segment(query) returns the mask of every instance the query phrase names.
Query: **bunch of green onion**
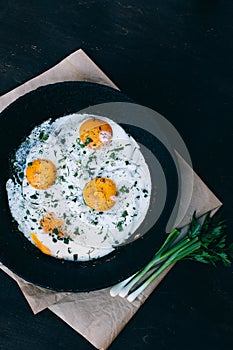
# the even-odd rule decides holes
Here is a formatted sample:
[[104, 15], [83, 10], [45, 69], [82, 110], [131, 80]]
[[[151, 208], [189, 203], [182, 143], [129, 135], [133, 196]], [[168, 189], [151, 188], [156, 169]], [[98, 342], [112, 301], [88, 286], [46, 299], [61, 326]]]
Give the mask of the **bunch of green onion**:
[[215, 265], [219, 262], [221, 262], [226, 266], [230, 266], [231, 262], [230, 258], [233, 257], [233, 243], [227, 246], [225, 228], [223, 221], [220, 221], [217, 216], [211, 217], [209, 213], [202, 224], [194, 215], [186, 233], [184, 237], [181, 234], [181, 230], [175, 229], [169, 234], [161, 247], [154, 255], [150, 262], [144, 267], [132, 276], [112, 287], [110, 291], [111, 296], [116, 296], [127, 297], [127, 300], [131, 302], [135, 300], [140, 293], [165, 270], [171, 265], [181, 260], [194, 260], [202, 263]]

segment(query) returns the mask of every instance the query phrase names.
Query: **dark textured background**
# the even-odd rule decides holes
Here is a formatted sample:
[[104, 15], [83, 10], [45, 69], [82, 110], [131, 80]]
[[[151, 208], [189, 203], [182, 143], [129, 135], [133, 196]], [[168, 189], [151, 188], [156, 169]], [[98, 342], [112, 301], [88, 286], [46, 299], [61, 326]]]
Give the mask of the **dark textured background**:
[[[232, 202], [233, 178], [231, 169], [232, 155], [233, 65], [233, 0], [188, 0], [82, 1], [34, 0], [14, 1], [0, 1], [0, 95], [4, 93], [51, 67], [73, 51], [81, 47], [125, 93], [142, 104], [151, 107], [166, 117], [177, 128], [189, 149], [195, 170], [224, 203], [221, 213], [228, 225], [229, 237], [233, 238]], [[123, 349], [198, 349], [226, 350], [232, 349], [233, 337], [233, 279], [232, 268], [214, 268], [183, 261], [175, 267], [122, 332], [112, 345], [110, 350]], [[0, 271], [0, 350], [19, 350], [61, 350], [69, 348], [86, 350], [94, 348], [59, 319], [47, 310], [34, 317], [17, 286], [9, 277]]]

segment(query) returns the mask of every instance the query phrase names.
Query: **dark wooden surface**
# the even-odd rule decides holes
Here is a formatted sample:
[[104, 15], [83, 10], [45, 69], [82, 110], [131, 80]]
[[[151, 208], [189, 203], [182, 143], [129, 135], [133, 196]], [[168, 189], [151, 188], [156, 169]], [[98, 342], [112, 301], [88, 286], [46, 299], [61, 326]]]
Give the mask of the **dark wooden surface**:
[[[189, 149], [195, 170], [224, 203], [221, 213], [223, 218], [227, 220], [229, 235], [233, 240], [232, 200], [233, 180], [231, 167], [232, 163], [232, 152], [233, 68], [233, 0], [172, 0], [98, 1], [12, 0], [0, 2], [0, 95], [8, 91], [47, 69], [78, 48], [83, 48], [90, 56], [125, 93], [142, 104], [150, 107], [164, 115], [177, 128]], [[202, 266], [195, 263], [183, 262], [175, 267], [113, 343], [110, 349], [171, 349], [190, 350], [194, 349], [231, 350], [233, 342], [233, 279], [232, 268]], [[9, 277], [0, 271], [0, 350], [35, 350], [94, 349], [91, 345], [48, 310], [34, 316], [17, 286]]]

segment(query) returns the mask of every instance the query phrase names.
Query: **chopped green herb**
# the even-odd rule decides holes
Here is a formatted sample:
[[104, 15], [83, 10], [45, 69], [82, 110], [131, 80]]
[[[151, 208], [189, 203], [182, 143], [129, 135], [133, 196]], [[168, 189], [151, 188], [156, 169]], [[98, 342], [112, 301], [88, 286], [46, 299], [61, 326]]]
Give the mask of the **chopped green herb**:
[[60, 159], [59, 158], [58, 163], [64, 162], [62, 161], [66, 160], [66, 157], [64, 157]]
[[26, 213], [28, 215], [30, 215], [30, 212], [27, 208]]
[[129, 193], [129, 189], [124, 185], [124, 187], [123, 185], [119, 191], [123, 193]]
[[104, 236], [102, 241], [101, 242], [101, 243], [105, 241], [109, 236], [107, 232], [105, 236]]
[[112, 152], [109, 157], [110, 157], [110, 158], [115, 160], [116, 158], [116, 156], [114, 152]]
[[33, 222], [37, 222], [37, 219], [33, 218], [32, 219]]
[[130, 164], [129, 161], [125, 161], [125, 164], [128, 165]]
[[126, 209], [122, 214], [122, 217], [126, 218], [124, 217], [128, 216], [128, 213]]
[[75, 187], [73, 185], [69, 185], [68, 187], [69, 189], [73, 189]]
[[120, 233], [121, 232], [123, 231], [123, 225], [122, 227], [123, 223], [122, 221], [119, 221], [116, 226]]
[[84, 148], [85, 146], [85, 144], [81, 143], [81, 142], [80, 138], [77, 138], [76, 141], [80, 148]]
[[102, 235], [103, 231], [103, 226], [100, 231], [99, 230], [98, 235]]
[[76, 262], [78, 258], [78, 254], [73, 254], [73, 258]]
[[39, 198], [38, 197], [38, 195], [34, 194], [35, 195], [31, 195], [30, 198], [35, 199]]
[[52, 240], [55, 244], [57, 241], [58, 240], [54, 237], [53, 236]]
[[68, 253], [71, 254], [71, 249], [72, 248], [68, 247]]
[[96, 226], [97, 224], [98, 226], [98, 218], [95, 218], [92, 222], [92, 224]]
[[57, 235], [59, 232], [57, 228], [55, 228], [55, 230], [54, 228], [52, 232]]
[[49, 135], [44, 133], [44, 131], [42, 131], [39, 136], [39, 139], [45, 141], [49, 138]]
[[124, 147], [119, 147], [112, 150], [117, 152], [125, 149], [124, 148]]
[[31, 166], [32, 166], [32, 162], [30, 162], [26, 165]]
[[97, 162], [96, 161], [97, 158], [96, 155], [93, 155], [89, 156], [89, 158], [86, 164], [87, 167], [89, 164], [90, 163], [93, 161]]
[[80, 227], [76, 227], [74, 231], [75, 236], [76, 235], [80, 235], [79, 228]]
[[59, 176], [59, 179], [63, 182], [67, 182], [65, 178], [63, 177], [65, 176]]
[[92, 139], [87, 137], [85, 141], [85, 146], [94, 141]]

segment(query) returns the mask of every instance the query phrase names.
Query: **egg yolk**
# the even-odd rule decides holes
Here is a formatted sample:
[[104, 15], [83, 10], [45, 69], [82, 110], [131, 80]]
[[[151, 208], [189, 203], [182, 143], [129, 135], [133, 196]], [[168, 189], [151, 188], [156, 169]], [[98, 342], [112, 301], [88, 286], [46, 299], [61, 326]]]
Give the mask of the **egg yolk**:
[[42, 243], [38, 238], [36, 234], [37, 233], [31, 232], [31, 236], [32, 240], [39, 250], [40, 249], [44, 254], [51, 255], [52, 255], [52, 254], [49, 248]]
[[58, 218], [53, 214], [55, 213], [48, 213], [40, 220], [40, 224], [44, 232], [48, 234], [55, 234], [61, 237], [62, 236], [64, 236], [62, 229], [64, 226], [64, 221]]
[[52, 186], [56, 179], [56, 171], [57, 171], [56, 167], [50, 160], [44, 159], [38, 159], [29, 164], [26, 170], [26, 177], [29, 184], [35, 188], [40, 190], [44, 190], [47, 189]]
[[95, 178], [86, 184], [83, 193], [85, 203], [91, 208], [100, 211], [104, 211], [108, 210], [114, 206], [116, 202], [117, 190], [117, 188], [115, 184], [111, 179], [105, 178]]
[[93, 118], [91, 118], [82, 123], [79, 130], [80, 138], [83, 143], [90, 148], [96, 150], [100, 149], [102, 146], [107, 145], [109, 144], [112, 138], [112, 129], [110, 125], [106, 122], [102, 120]]

